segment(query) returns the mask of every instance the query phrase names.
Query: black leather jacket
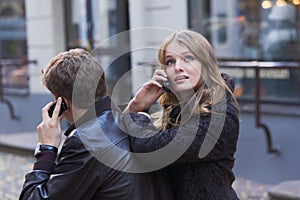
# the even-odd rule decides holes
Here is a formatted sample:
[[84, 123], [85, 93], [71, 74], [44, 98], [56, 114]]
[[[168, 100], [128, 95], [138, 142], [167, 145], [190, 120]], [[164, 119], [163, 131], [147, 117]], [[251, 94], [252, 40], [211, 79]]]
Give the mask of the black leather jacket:
[[[27, 174], [23, 189], [20, 195], [20, 199], [55, 199], [72, 200], [79, 199], [86, 200], [91, 199], [140, 200], [173, 199], [170, 188], [162, 170], [150, 173], [128, 173], [128, 164], [132, 155], [127, 153], [131, 150], [128, 136], [120, 130], [114, 119], [114, 115], [121, 115], [121, 113], [111, 111], [111, 101], [109, 97], [104, 97], [95, 103], [96, 109], [92, 108], [65, 132], [67, 137], [55, 164], [49, 157], [44, 155], [38, 156], [33, 170]], [[116, 146], [121, 150], [119, 155], [117, 151], [110, 151]]]

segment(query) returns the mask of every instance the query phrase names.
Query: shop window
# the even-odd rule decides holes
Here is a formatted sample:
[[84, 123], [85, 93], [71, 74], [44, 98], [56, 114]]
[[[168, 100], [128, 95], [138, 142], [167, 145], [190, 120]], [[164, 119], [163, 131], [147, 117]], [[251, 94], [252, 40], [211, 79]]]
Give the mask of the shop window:
[[220, 26], [218, 27], [217, 34], [217, 40], [219, 44], [225, 44], [227, 40], [227, 36], [226, 23], [225, 25], [226, 19], [226, 14], [222, 13], [217, 15], [219, 16], [218, 17]]
[[24, 0], [0, 0], [0, 80], [1, 94], [18, 95], [24, 95], [28, 94], [29, 90], [28, 65], [27, 56], [26, 33], [25, 6]]
[[[188, 0], [189, 8], [189, 28], [197, 31], [201, 33], [210, 41], [214, 48], [217, 56], [220, 61], [251, 61], [268, 62], [280, 67], [269, 69], [261, 69], [260, 74], [261, 85], [260, 92], [263, 101], [290, 103], [295, 103], [300, 104], [300, 92], [298, 88], [300, 77], [300, 68], [298, 68], [300, 60], [300, 0], [224, 0], [221, 4], [219, 0]], [[235, 78], [237, 85], [237, 89], [236, 93], [240, 100], [253, 100], [254, 69], [236, 68], [222, 68], [222, 71], [229, 73]], [[293, 63], [293, 67], [285, 68], [284, 63]]]

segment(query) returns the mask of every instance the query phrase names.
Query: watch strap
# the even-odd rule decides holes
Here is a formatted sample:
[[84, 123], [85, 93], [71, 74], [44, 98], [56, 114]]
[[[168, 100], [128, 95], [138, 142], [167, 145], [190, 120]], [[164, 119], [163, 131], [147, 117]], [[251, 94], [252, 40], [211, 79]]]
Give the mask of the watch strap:
[[58, 150], [58, 148], [54, 146], [42, 144], [40, 146], [40, 150], [41, 152], [46, 151], [52, 151], [57, 154]]
[[56, 155], [58, 152], [58, 148], [54, 146], [43, 144], [38, 143], [36, 147], [34, 155], [36, 156], [38, 153], [47, 151], [54, 152]]

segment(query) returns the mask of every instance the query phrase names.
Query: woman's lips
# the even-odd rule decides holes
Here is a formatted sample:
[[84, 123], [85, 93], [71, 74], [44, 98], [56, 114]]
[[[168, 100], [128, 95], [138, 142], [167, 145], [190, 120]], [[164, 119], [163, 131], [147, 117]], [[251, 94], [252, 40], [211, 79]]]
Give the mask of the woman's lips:
[[179, 81], [180, 83], [180, 81], [188, 79], [188, 77], [186, 76], [178, 76], [180, 77], [176, 77], [174, 81], [177, 82]]

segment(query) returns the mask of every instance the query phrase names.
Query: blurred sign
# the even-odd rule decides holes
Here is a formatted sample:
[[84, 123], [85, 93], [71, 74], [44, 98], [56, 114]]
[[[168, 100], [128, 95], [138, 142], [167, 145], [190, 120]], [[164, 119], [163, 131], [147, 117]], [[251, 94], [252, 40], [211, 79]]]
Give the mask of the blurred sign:
[[[260, 72], [260, 76], [258, 77], [265, 79], [289, 79], [290, 77], [290, 70], [288, 69], [261, 69]], [[221, 71], [225, 73], [229, 74], [237, 78], [255, 78], [255, 70], [253, 69], [226, 69], [222, 68]]]

